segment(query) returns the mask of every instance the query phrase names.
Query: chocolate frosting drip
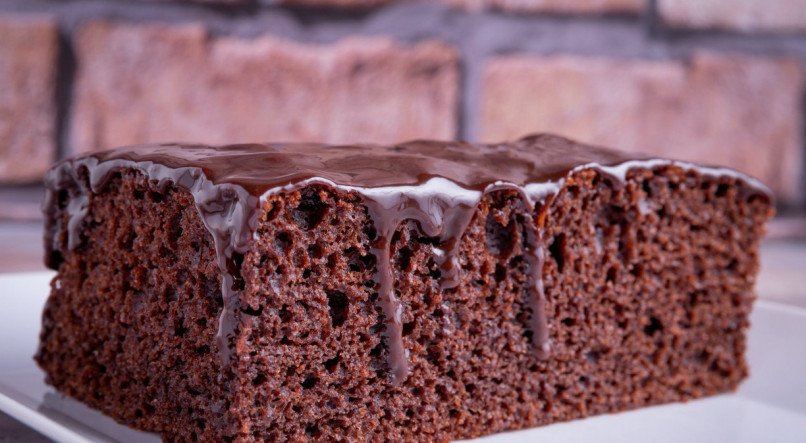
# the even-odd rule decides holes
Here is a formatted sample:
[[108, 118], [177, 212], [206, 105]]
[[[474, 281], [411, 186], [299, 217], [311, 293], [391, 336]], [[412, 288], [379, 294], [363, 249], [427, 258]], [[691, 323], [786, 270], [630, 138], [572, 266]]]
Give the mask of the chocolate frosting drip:
[[535, 229], [533, 219], [527, 219], [526, 224], [526, 237], [528, 250], [527, 261], [529, 265], [528, 294], [527, 303], [532, 312], [530, 319], [531, 339], [536, 354], [539, 359], [544, 359], [548, 358], [551, 345], [549, 338], [547, 320], [545, 309], [546, 300], [542, 275], [543, 266], [545, 258], [545, 246], [542, 236], [542, 230]]
[[389, 365], [393, 384], [399, 385], [409, 376], [408, 353], [403, 343], [402, 325], [403, 307], [395, 292], [394, 272], [391, 263], [391, 240], [399, 225], [407, 220], [415, 220], [420, 233], [437, 239], [439, 248], [435, 248], [437, 263], [441, 271], [440, 289], [455, 288], [459, 283], [460, 278], [456, 262], [456, 251], [461, 237], [475, 211], [475, 194], [466, 192], [459, 188], [452, 192], [445, 192], [456, 186], [442, 178], [433, 178], [420, 187], [399, 187], [392, 192], [367, 189], [360, 192], [377, 232], [371, 246], [371, 252], [376, 258], [375, 288], [379, 296], [379, 301], [385, 317], [385, 330], [389, 351]]
[[[403, 384], [410, 369], [402, 335], [403, 306], [395, 293], [394, 272], [391, 263], [391, 240], [400, 223], [414, 219], [423, 234], [438, 239], [433, 255], [441, 271], [440, 288], [445, 290], [459, 286], [462, 276], [457, 259], [460, 241], [483, 194], [501, 189], [517, 190], [534, 214], [526, 221], [528, 260], [530, 272], [526, 301], [532, 312], [529, 327], [537, 357], [548, 357], [549, 342], [542, 277], [544, 249], [541, 230], [532, 206], [559, 191], [564, 177], [577, 168], [594, 168], [621, 180], [632, 166], [648, 168], [674, 163], [667, 160], [633, 159], [615, 151], [579, 144], [560, 137], [542, 134], [505, 144], [477, 145], [459, 142], [414, 141], [390, 147], [369, 145], [331, 146], [316, 144], [244, 144], [219, 147], [169, 144], [132, 147], [88, 155], [59, 163], [46, 175], [45, 226], [46, 265], [56, 270], [61, 262], [63, 241], [70, 250], [81, 245], [84, 220], [91, 210], [90, 194], [100, 192], [114, 174], [123, 170], [139, 170], [159, 192], [171, 183], [192, 193], [199, 215], [214, 240], [221, 275], [224, 306], [219, 321], [219, 350], [225, 368], [231, 360], [240, 316], [239, 294], [245, 287], [239, 268], [254, 236], [262, 200], [272, 193], [291, 191], [317, 182], [341, 192], [357, 192], [362, 198], [377, 233], [369, 248], [376, 257], [375, 289], [384, 315], [392, 383]], [[744, 180], [750, 187], [771, 198], [768, 190], [756, 180], [728, 169], [710, 168], [675, 162], [706, 175], [730, 175]], [[56, 237], [61, 230], [60, 210], [67, 213], [66, 239]]]

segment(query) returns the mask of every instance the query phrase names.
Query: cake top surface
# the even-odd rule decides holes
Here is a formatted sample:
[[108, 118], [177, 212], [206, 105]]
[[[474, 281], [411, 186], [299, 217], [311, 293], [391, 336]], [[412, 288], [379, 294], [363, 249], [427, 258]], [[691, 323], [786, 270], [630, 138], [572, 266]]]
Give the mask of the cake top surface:
[[154, 163], [174, 168], [191, 167], [201, 168], [207, 178], [215, 183], [229, 183], [241, 186], [254, 195], [259, 195], [271, 189], [313, 178], [325, 179], [339, 185], [366, 188], [413, 185], [419, 185], [434, 177], [443, 177], [466, 189], [482, 190], [491, 183], [501, 181], [517, 185], [546, 182], [560, 178], [576, 166], [593, 163], [605, 166], [617, 164], [641, 156], [629, 155], [612, 150], [584, 145], [558, 136], [539, 134], [506, 144], [473, 144], [462, 142], [414, 141], [390, 146], [370, 145], [278, 144], [242, 144], [219, 146], [164, 144], [122, 148], [88, 155], [102, 162], [120, 160]]

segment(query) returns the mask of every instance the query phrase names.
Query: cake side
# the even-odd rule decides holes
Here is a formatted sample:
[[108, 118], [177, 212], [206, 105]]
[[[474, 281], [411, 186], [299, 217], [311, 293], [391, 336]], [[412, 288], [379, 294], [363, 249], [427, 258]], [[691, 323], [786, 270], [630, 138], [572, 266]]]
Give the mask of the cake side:
[[[385, 315], [375, 277], [379, 259], [370, 251], [379, 234], [359, 194], [316, 185], [268, 197], [253, 249], [246, 256], [241, 270], [247, 283], [241, 299], [251, 317], [243, 332], [236, 373], [242, 375], [234, 400], [248, 425], [246, 437], [256, 439], [335, 439], [385, 441], [442, 440], [460, 436], [453, 427], [468, 406], [462, 404], [463, 378], [476, 381], [480, 393], [493, 389], [494, 377], [509, 382], [526, 362], [536, 359], [533, 345], [527, 336], [529, 319], [524, 310], [529, 275], [525, 259], [526, 245], [504, 239], [505, 233], [497, 232], [496, 217], [530, 218], [529, 207], [516, 190], [501, 191], [486, 195], [472, 210], [472, 217], [457, 248], [458, 285], [445, 290], [441, 284], [445, 276], [438, 263], [444, 247], [433, 234], [429, 236], [416, 221], [399, 224], [389, 241], [396, 296], [401, 302], [399, 322], [410, 374], [402, 381], [395, 378], [387, 331], [390, 321]], [[491, 338], [481, 331], [494, 329], [498, 345], [517, 348], [500, 359], [506, 368], [460, 368], [455, 362], [502, 352], [484, 346]], [[512, 265], [496, 268], [489, 257], [512, 256]], [[476, 267], [467, 263], [474, 255], [491, 261]], [[495, 308], [486, 307], [485, 300], [496, 297]], [[486, 405], [502, 414], [497, 403]]]
[[561, 375], [546, 395], [552, 410], [558, 403], [578, 410], [578, 416], [671, 401], [681, 401], [733, 390], [748, 373], [744, 355], [748, 318], [755, 295], [753, 287], [758, 270], [758, 252], [766, 222], [773, 214], [770, 197], [735, 175], [713, 176], [671, 165], [627, 171], [625, 184], [594, 170], [582, 171], [569, 181], [545, 213], [544, 233], [548, 255], [544, 276], [552, 329], [555, 360], [546, 369]]
[[[47, 382], [62, 392], [95, 408], [123, 423], [139, 429], [155, 431], [178, 440], [215, 440], [233, 434], [228, 392], [216, 346], [219, 316], [222, 308], [221, 278], [212, 237], [201, 221], [192, 194], [173, 185], [159, 189], [139, 171], [128, 169], [115, 172], [101, 191], [91, 193], [87, 170], [77, 171], [75, 183], [64, 183], [53, 199], [49, 222], [55, 229], [55, 256], [48, 258], [58, 272], [51, 284], [52, 291], [43, 314], [43, 325], [36, 359], [47, 375]], [[76, 248], [67, 247], [71, 200], [84, 198], [87, 212]]]

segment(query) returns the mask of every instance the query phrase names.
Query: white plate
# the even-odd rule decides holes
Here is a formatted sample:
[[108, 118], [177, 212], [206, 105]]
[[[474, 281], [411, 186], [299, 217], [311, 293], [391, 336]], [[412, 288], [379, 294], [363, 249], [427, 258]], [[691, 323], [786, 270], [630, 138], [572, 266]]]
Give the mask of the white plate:
[[[561, 442], [615, 441], [656, 442], [803, 442], [806, 429], [806, 309], [759, 301], [754, 310], [748, 350], [752, 375], [735, 394], [722, 395], [688, 403], [652, 407], [630, 412], [601, 416], [529, 430], [500, 434], [478, 440], [482, 442], [520, 441]], [[0, 274], [0, 393], [0, 409], [54, 440], [68, 442], [105, 441], [159, 442], [157, 435], [132, 430], [95, 411], [62, 396], [43, 383], [43, 374], [31, 359], [36, 347], [42, 306], [49, 290], [50, 273]]]

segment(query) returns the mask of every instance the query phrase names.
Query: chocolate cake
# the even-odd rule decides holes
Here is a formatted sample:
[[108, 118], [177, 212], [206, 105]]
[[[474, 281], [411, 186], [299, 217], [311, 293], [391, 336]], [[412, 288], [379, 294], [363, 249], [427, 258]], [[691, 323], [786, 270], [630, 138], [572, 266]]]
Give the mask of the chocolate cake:
[[230, 146], [162, 145], [127, 148], [82, 156], [56, 165], [46, 177], [46, 263], [57, 272], [44, 313], [38, 361], [54, 388], [133, 427], [157, 432], [168, 441], [338, 440], [361, 441], [441, 441], [466, 438], [732, 391], [747, 374], [744, 350], [758, 264], [758, 245], [772, 211], [771, 194], [762, 184], [735, 171], [623, 154], [550, 135], [537, 135], [497, 146], [420, 140], [393, 146], [331, 146], [307, 144], [234, 145]]

